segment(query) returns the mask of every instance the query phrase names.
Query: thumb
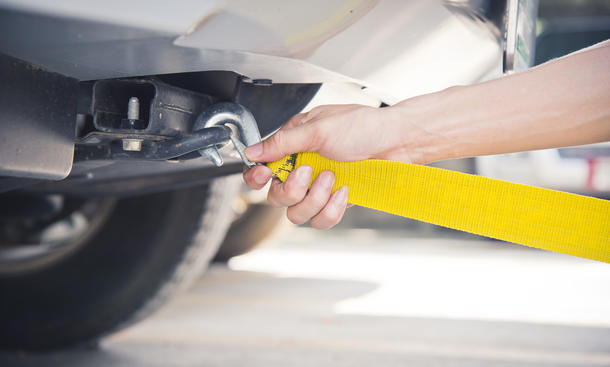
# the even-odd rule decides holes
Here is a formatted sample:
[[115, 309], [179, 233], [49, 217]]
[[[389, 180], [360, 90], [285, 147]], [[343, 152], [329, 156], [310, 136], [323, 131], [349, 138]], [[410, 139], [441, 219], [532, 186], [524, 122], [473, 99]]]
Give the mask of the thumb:
[[306, 151], [314, 151], [317, 139], [316, 127], [312, 124], [306, 124], [300, 126], [288, 129], [281, 129], [273, 135], [262, 142], [251, 146], [246, 149], [246, 156], [251, 160], [257, 162], [270, 162], [278, 160], [283, 157], [290, 154]]

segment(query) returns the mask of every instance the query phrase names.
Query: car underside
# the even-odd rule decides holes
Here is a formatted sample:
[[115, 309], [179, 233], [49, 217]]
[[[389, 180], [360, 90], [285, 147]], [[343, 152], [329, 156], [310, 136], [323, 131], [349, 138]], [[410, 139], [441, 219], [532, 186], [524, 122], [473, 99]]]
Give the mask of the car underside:
[[[361, 103], [377, 107], [420, 94], [501, 75], [504, 37], [516, 1], [317, 1], [307, 2], [189, 1], [145, 4], [117, 1], [94, 3], [63, 0], [55, 2], [0, 0], [0, 325], [0, 348], [45, 349], [88, 343], [144, 317], [202, 273], [219, 248], [234, 217], [230, 203], [239, 192], [243, 159], [237, 154], [240, 143], [247, 146], [273, 133], [295, 114], [320, 103]], [[532, 7], [519, 10], [531, 15]]]

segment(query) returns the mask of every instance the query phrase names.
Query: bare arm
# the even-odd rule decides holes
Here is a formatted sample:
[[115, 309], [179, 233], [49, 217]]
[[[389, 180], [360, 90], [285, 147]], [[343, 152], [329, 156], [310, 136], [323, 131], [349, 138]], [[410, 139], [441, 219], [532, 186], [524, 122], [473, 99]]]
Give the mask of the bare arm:
[[472, 86], [454, 88], [404, 101], [394, 107], [404, 116], [419, 115], [407, 119], [422, 122], [409, 136], [409, 146], [418, 161], [427, 162], [445, 159], [521, 151], [591, 143], [610, 140], [610, 40], [590, 48], [549, 62], [527, 71]]
[[[454, 87], [438, 92], [409, 99], [389, 108], [379, 109], [355, 105], [321, 106], [305, 114], [296, 115], [279, 131], [261, 144], [247, 149], [247, 156], [254, 161], [266, 162], [276, 160], [287, 154], [303, 151], [314, 151], [336, 160], [387, 159], [415, 163], [425, 163], [439, 160], [592, 143], [610, 140], [610, 40], [595, 46], [544, 64], [524, 72], [471, 86]], [[285, 184], [274, 180], [269, 191], [269, 202], [276, 206], [286, 206], [289, 219], [298, 224], [308, 221], [316, 228], [329, 228], [340, 221], [347, 204], [347, 193], [345, 189], [330, 195], [335, 176], [330, 172], [323, 172], [308, 191], [312, 168], [303, 166], [291, 173]], [[268, 167], [258, 166], [245, 172], [244, 179], [253, 188], [260, 188], [272, 177]]]

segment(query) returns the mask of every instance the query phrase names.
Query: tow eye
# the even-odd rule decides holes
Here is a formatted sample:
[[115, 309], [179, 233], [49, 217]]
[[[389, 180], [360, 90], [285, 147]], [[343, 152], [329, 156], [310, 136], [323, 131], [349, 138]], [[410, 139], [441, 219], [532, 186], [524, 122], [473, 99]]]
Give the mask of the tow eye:
[[[233, 125], [237, 130], [239, 137], [235, 136], [234, 132], [230, 130], [229, 138], [234, 145], [242, 160], [249, 168], [257, 164], [248, 160], [245, 154], [245, 147], [261, 142], [261, 137], [254, 116], [244, 107], [236, 103], [229, 103], [225, 102], [215, 104], [203, 111], [198, 117], [194, 125], [194, 131], [204, 131], [211, 128], [220, 127], [228, 128], [227, 125]], [[218, 149], [220, 144], [216, 144], [198, 150], [201, 155], [207, 158], [218, 166], [222, 165], [223, 161]]]
[[255, 164], [246, 159], [244, 148], [262, 141], [254, 116], [242, 105], [231, 102], [223, 102], [215, 103], [212, 97], [174, 87], [153, 79], [137, 80], [100, 81], [94, 85], [91, 112], [93, 119], [93, 128], [82, 137], [77, 139], [75, 149], [75, 161], [126, 160], [168, 160], [177, 159], [184, 160], [203, 156], [218, 166], [224, 164], [219, 149], [231, 141], [245, 164], [251, 166]]

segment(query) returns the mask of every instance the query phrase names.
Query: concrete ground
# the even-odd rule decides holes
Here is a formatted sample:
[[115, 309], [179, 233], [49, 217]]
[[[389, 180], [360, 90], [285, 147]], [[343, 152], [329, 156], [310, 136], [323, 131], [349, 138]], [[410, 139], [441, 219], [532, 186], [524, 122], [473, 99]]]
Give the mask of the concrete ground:
[[40, 355], [0, 353], [1, 366], [388, 366], [610, 366], [610, 265], [466, 236], [450, 236], [450, 232], [429, 236], [411, 236], [402, 231], [341, 228], [323, 233], [304, 228], [289, 230], [253, 253], [233, 259], [228, 265], [216, 265], [187, 293], [177, 298], [153, 317], [104, 341], [98, 349], [70, 351]]

